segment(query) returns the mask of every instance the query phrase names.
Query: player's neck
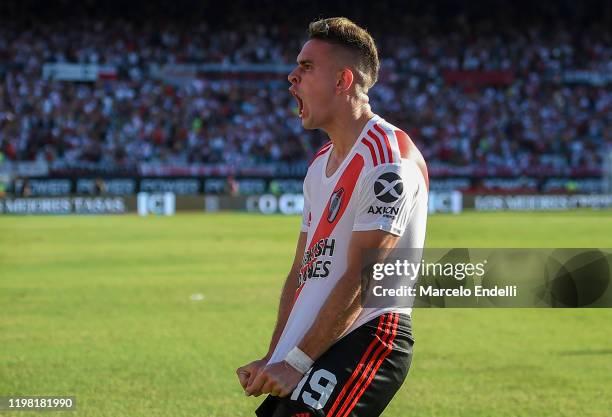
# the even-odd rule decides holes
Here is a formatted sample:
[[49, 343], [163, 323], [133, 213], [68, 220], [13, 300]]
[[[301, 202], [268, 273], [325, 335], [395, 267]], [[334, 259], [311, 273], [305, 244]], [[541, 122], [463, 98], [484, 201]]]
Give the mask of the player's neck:
[[335, 118], [326, 131], [332, 142], [335, 156], [341, 158], [347, 155], [357, 140], [359, 135], [367, 123], [374, 115], [368, 104], [360, 109], [353, 109], [353, 111], [339, 116]]

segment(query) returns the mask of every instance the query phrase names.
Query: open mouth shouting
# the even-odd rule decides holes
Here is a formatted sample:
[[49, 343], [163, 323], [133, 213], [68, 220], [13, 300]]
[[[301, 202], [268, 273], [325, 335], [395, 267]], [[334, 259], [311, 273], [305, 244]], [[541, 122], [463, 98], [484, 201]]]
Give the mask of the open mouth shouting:
[[291, 88], [289, 90], [296, 100], [297, 101], [298, 109], [298, 117], [303, 118], [305, 114], [304, 108], [304, 104], [303, 99], [299, 96], [297, 92]]

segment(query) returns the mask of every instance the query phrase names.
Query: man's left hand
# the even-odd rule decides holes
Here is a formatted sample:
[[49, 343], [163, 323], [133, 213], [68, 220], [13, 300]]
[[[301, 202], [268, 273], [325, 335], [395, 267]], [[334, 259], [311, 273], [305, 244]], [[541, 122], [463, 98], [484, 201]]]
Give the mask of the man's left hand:
[[245, 390], [245, 395], [252, 395], [256, 397], [262, 394], [269, 394], [274, 396], [285, 397], [290, 394], [304, 375], [298, 371], [283, 360], [282, 362], [270, 364], [263, 369], [256, 378]]

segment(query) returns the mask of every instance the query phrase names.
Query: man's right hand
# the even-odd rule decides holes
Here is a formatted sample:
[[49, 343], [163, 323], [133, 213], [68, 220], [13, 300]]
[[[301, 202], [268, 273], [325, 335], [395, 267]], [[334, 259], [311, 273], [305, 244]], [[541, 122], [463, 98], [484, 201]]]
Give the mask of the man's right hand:
[[240, 383], [244, 390], [249, 384], [253, 382], [259, 373], [266, 365], [269, 359], [270, 358], [264, 357], [264, 358], [257, 360], [251, 362], [241, 367], [237, 368], [236, 372], [240, 382]]

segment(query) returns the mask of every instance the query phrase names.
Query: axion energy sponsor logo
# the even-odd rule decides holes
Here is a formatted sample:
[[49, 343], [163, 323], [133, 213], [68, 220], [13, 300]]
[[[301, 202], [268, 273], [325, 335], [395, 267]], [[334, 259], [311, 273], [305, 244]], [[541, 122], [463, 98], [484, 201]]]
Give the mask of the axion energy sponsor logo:
[[[394, 203], [400, 198], [403, 193], [403, 183], [399, 175], [393, 172], [388, 172], [383, 174], [374, 182], [374, 194], [377, 200], [383, 203]], [[399, 214], [399, 208], [381, 205], [371, 205], [368, 209], [367, 214], [381, 215], [388, 218], [393, 219]]]
[[388, 172], [381, 175], [376, 181], [374, 185], [374, 192], [377, 199], [385, 203], [390, 203], [394, 202], [400, 198], [403, 192], [403, 184], [399, 175], [393, 172]]
[[331, 238], [324, 238], [320, 240], [304, 253], [304, 256], [301, 264], [299, 280], [300, 285], [304, 283], [307, 279], [318, 278], [326, 278], [329, 274], [332, 263], [332, 259], [320, 259], [323, 258], [332, 258], [334, 254], [335, 244], [335, 239]]
[[394, 216], [398, 214], [399, 212], [399, 208], [391, 207], [374, 206], [370, 206], [368, 210], [369, 215], [370, 214], [377, 214], [390, 215]]

